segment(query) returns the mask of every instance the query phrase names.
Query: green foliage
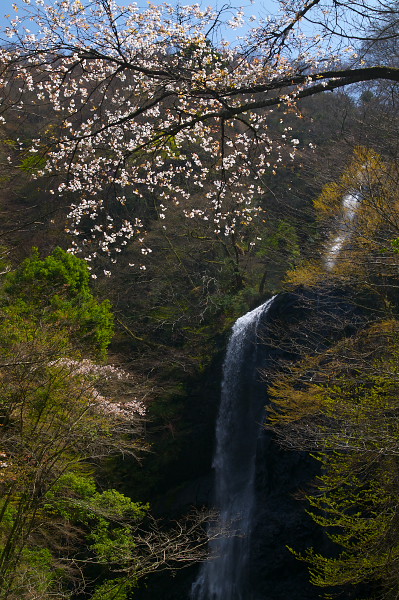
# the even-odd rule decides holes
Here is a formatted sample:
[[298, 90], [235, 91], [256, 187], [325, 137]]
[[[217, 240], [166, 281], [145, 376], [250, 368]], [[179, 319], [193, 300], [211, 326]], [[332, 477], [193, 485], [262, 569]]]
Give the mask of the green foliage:
[[394, 254], [399, 253], [399, 238], [398, 238], [391, 240], [391, 244]]
[[365, 456], [359, 453], [334, 452], [333, 454], [322, 453], [318, 457], [323, 466], [323, 474], [317, 482], [317, 494], [308, 496], [313, 519], [326, 530], [330, 538], [340, 549], [338, 556], [327, 557], [310, 549], [304, 558], [310, 565], [311, 579], [314, 584], [321, 587], [341, 588], [348, 585], [355, 586], [367, 582], [372, 586], [369, 598], [397, 598], [399, 583], [397, 572], [399, 561], [399, 513], [397, 505], [398, 458], [375, 453]]
[[20, 167], [23, 171], [29, 174], [35, 173], [40, 170], [43, 169], [46, 163], [46, 159], [45, 156], [38, 154], [28, 154], [21, 162]]
[[14, 271], [7, 274], [4, 280], [3, 291], [8, 297], [9, 310], [14, 319], [18, 313], [23, 317], [36, 318], [40, 321], [60, 327], [69, 332], [74, 343], [83, 347], [94, 349], [103, 357], [113, 335], [113, 318], [109, 301], [97, 302], [90, 289], [90, 273], [85, 262], [60, 248], [56, 248], [48, 257], [41, 259], [37, 249]]
[[291, 267], [294, 266], [295, 262], [299, 258], [301, 254], [297, 230], [293, 224], [286, 220], [280, 219], [274, 226], [270, 236], [265, 236], [258, 245], [257, 255], [262, 257], [268, 255], [271, 249], [280, 252], [282, 256], [287, 255]]
[[394, 319], [374, 323], [350, 338], [344, 338], [325, 352], [315, 356], [306, 356], [287, 375], [283, 375], [270, 391], [274, 399], [274, 407], [271, 411], [271, 418], [277, 433], [302, 449], [310, 448], [320, 450], [314, 455], [321, 464], [321, 474], [306, 497], [310, 508], [309, 512], [315, 522], [322, 527], [336, 547], [336, 552], [330, 556], [312, 549], [297, 557], [308, 563], [313, 585], [340, 591], [367, 583], [370, 587], [368, 599], [396, 599], [399, 591], [399, 510], [397, 499], [399, 476], [399, 383], [397, 377], [397, 366], [399, 358], [399, 323]]
[[53, 484], [46, 494], [46, 503], [44, 506], [45, 510], [54, 514], [58, 514], [69, 521], [87, 523], [88, 519], [88, 504], [91, 498], [95, 495], [97, 487], [93, 476], [78, 472], [70, 471], [60, 476]]
[[121, 567], [131, 560], [132, 552], [135, 545], [134, 539], [132, 535], [132, 531], [130, 527], [112, 527], [104, 520], [100, 520], [89, 537], [91, 544], [91, 548], [98, 557], [100, 561], [106, 564], [117, 564]]
[[129, 597], [129, 593], [132, 589], [134, 587], [134, 583], [123, 578], [108, 580], [96, 588], [95, 593], [91, 596], [90, 600], [127, 600]]
[[92, 498], [92, 506], [95, 513], [105, 516], [109, 519], [116, 521], [121, 518], [130, 520], [131, 521], [138, 521], [143, 519], [149, 506], [133, 502], [134, 501], [113, 489], [94, 494]]
[[47, 502], [45, 508], [53, 514], [58, 514], [76, 524], [84, 525], [87, 530], [87, 541], [89, 549], [94, 552], [100, 562], [108, 565], [117, 564], [120, 568], [131, 562], [135, 546], [135, 534], [134, 527], [143, 520], [148, 510], [148, 505], [133, 502], [130, 498], [113, 489], [109, 489], [102, 492], [97, 491], [95, 482], [92, 476], [77, 472], [69, 472], [59, 478], [46, 495]]
[[[98, 462], [101, 456], [136, 451], [140, 445], [134, 438], [135, 428], [134, 417], [121, 416], [117, 408], [112, 411], [112, 394], [120, 393], [122, 371], [81, 358], [82, 349], [103, 356], [112, 334], [112, 316], [108, 302], [99, 303], [93, 296], [89, 286], [90, 274], [84, 262], [58, 248], [48, 258], [41, 259], [37, 251], [13, 272], [5, 275], [0, 300], [0, 383], [0, 440], [1, 462], [0, 487], [0, 600], [45, 598], [60, 594], [66, 599], [72, 594], [74, 578], [79, 581], [80, 574], [74, 568], [75, 557], [79, 553], [82, 569], [85, 559], [93, 559], [102, 568], [101, 579], [105, 580], [116, 566], [123, 567], [133, 561], [135, 528], [144, 517], [149, 507], [134, 502], [116, 490], [106, 489], [99, 492], [94, 473], [87, 473], [87, 460]], [[107, 391], [106, 397], [97, 391], [102, 382]]]
[[51, 553], [47, 548], [24, 548], [21, 557], [18, 568], [18, 572], [13, 585], [12, 592], [14, 598], [21, 597], [25, 597], [26, 589], [34, 590], [36, 597], [41, 598], [51, 597], [52, 592], [59, 576], [59, 574], [54, 564], [54, 558]]

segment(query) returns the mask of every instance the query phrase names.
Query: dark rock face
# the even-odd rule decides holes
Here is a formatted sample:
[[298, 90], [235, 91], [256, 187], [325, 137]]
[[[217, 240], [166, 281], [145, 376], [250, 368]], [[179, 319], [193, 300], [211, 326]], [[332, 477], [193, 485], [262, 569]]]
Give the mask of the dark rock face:
[[[308, 453], [283, 450], [276, 442], [272, 433], [264, 430], [259, 437], [256, 456], [255, 505], [250, 543], [251, 553], [248, 570], [248, 587], [246, 600], [312, 600], [320, 597], [320, 591], [309, 583], [307, 568], [290, 553], [287, 546], [303, 552], [307, 547], [325, 548], [328, 543], [319, 527], [307, 516], [305, 503], [297, 498], [302, 490], [306, 490], [318, 472], [318, 466]], [[259, 393], [263, 393], [267, 405], [267, 379], [270, 374], [284, 368], [284, 364], [295, 361], [303, 352], [315, 353], [324, 350], [343, 336], [351, 334], [361, 325], [365, 317], [363, 311], [359, 310], [344, 291], [331, 290], [317, 291], [300, 290], [296, 293], [284, 293], [276, 298], [263, 324], [263, 343], [259, 351], [260, 378], [264, 381], [259, 386]]]
[[[292, 547], [301, 552], [312, 545], [320, 549], [327, 544], [322, 532], [306, 513], [304, 502], [298, 500], [299, 492], [307, 488], [317, 473], [318, 466], [308, 453], [282, 450], [276, 442], [272, 433], [260, 428], [256, 449], [255, 499], [249, 536], [250, 555], [243, 579], [243, 589], [227, 600], [311, 600], [319, 597], [319, 591], [309, 583], [306, 565], [296, 560], [286, 546]], [[294, 293], [284, 293], [275, 298], [269, 309], [263, 313], [258, 331], [256, 366], [246, 375], [252, 380], [245, 385], [252, 403], [267, 405], [267, 380], [303, 355], [322, 352], [342, 337], [353, 334], [366, 317], [363, 310], [357, 308], [353, 293], [332, 288], [323, 290], [299, 290]]]
[[304, 489], [317, 473], [317, 468], [313, 460], [305, 453], [283, 451], [275, 444], [270, 433], [265, 432], [259, 445], [256, 501], [250, 545], [251, 549], [251, 557], [248, 572], [248, 598], [255, 600], [307, 600], [320, 597], [317, 591], [309, 582], [307, 570], [304, 564], [296, 560], [286, 547], [288, 546], [301, 551], [310, 546], [321, 546], [322, 534], [304, 510], [304, 504], [295, 497], [299, 490]]

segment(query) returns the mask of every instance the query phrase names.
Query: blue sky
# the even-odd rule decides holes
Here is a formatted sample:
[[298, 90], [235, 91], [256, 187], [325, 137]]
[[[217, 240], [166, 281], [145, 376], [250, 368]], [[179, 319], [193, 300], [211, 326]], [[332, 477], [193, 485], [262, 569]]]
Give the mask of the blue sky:
[[[278, 0], [249, 0], [236, 0], [231, 3], [237, 7], [243, 6], [247, 18], [253, 15], [257, 17], [264, 17], [268, 15], [277, 12], [278, 6]], [[0, 26], [5, 26], [7, 22], [3, 15], [15, 14], [12, 8], [12, 4], [23, 5], [22, 0], [0, 0]], [[228, 4], [222, 0], [185, 0], [180, 3], [185, 4], [195, 3], [196, 1], [205, 6], [213, 5], [220, 6]], [[246, 31], [237, 29], [236, 34], [241, 36]], [[120, 4], [128, 4], [130, 0], [120, 0]], [[138, 4], [142, 3], [144, 7], [148, 4], [143, 0], [138, 0]], [[161, 0], [151, 0], [155, 3], [161, 2]], [[175, 0], [167, 0], [171, 3]], [[32, 4], [34, 4], [34, 0], [32, 0]]]

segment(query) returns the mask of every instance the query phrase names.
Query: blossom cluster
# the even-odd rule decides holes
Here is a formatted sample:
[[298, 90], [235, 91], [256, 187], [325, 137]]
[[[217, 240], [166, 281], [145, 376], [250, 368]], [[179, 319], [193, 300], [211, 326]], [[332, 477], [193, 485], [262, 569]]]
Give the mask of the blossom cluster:
[[[277, 141], [270, 138], [268, 104], [279, 102], [291, 110], [300, 91], [313, 84], [312, 67], [326, 58], [323, 48], [311, 56], [308, 49], [316, 44], [314, 38], [306, 45], [302, 36], [287, 30], [284, 41], [288, 48], [291, 36], [296, 49], [295, 61], [274, 48], [275, 37], [264, 32], [282, 30], [292, 19], [292, 8], [289, 2], [277, 22], [262, 20], [245, 43], [247, 48], [257, 43], [257, 55], [241, 52], [240, 45], [210, 38], [224, 26], [234, 29], [242, 25], [244, 16], [241, 9], [220, 11], [195, 4], [191, 6], [151, 5], [144, 11], [134, 3], [122, 8], [115, 0], [94, 0], [88, 4], [75, 0], [25, 0], [26, 8], [18, 11], [4, 31], [5, 38], [12, 43], [0, 49], [0, 61], [9, 68], [3, 70], [0, 82], [4, 95], [0, 108], [1, 117], [7, 119], [16, 110], [27, 110], [42, 103], [51, 108], [57, 127], [47, 128], [43, 135], [33, 140], [28, 154], [44, 157], [34, 176], [56, 175], [59, 182], [52, 192], [71, 201], [67, 230], [72, 235], [71, 252], [83, 252], [88, 259], [103, 255], [115, 257], [130, 240], [145, 235], [144, 225], [134, 212], [134, 205], [150, 197], [157, 200], [159, 218], [167, 220], [167, 204], [183, 205], [186, 218], [200, 217], [213, 224], [216, 235], [232, 235], [238, 225], [248, 223], [260, 213], [259, 199], [264, 192], [264, 176], [275, 173], [283, 158], [283, 147], [289, 145], [288, 157], [294, 159], [300, 141], [295, 136], [288, 139], [285, 131]], [[290, 82], [298, 64], [307, 64], [309, 75], [296, 85], [284, 84], [285, 93], [279, 92], [279, 82]], [[194, 199], [201, 191], [207, 205], [195, 206]], [[143, 244], [143, 256], [151, 251]], [[28, 27], [33, 20], [35, 33]]]
[[94, 402], [93, 407], [110, 416], [128, 422], [132, 420], [135, 421], [139, 417], [144, 417], [146, 413], [145, 405], [137, 397], [124, 401], [116, 401], [106, 396], [97, 388], [111, 382], [127, 382], [131, 379], [131, 375], [127, 372], [119, 367], [110, 364], [100, 365], [95, 363], [89, 359], [85, 359], [77, 360], [63, 357], [49, 363], [49, 366], [58, 367], [69, 372], [72, 377], [76, 377], [83, 378], [86, 382], [85, 388], [86, 392]]
[[128, 421], [132, 419], [132, 416], [135, 420], [138, 415], [144, 417], [146, 413], [144, 406], [140, 401], [136, 399], [125, 402], [113, 402], [101, 397], [101, 402], [99, 402], [99, 407], [101, 411], [111, 416], [124, 421]]
[[130, 374], [126, 371], [113, 365], [107, 364], [98, 364], [89, 359], [85, 359], [77, 360], [64, 357], [48, 363], [52, 366], [57, 365], [66, 369], [70, 370], [71, 374], [78, 376], [101, 378], [103, 380], [126, 380], [130, 378]]

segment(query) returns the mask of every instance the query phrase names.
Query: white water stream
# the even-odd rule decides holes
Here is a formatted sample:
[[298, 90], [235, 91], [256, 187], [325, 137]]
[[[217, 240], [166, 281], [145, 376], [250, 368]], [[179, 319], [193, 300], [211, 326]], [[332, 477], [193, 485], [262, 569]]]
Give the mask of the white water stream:
[[269, 310], [274, 298], [238, 319], [234, 325], [226, 353], [223, 369], [223, 377], [220, 408], [216, 428], [216, 448], [213, 464], [215, 472], [215, 505], [219, 513], [219, 519], [216, 525], [217, 530], [229, 530], [229, 534], [210, 543], [211, 560], [203, 564], [197, 579], [192, 586], [190, 600], [249, 600], [245, 593], [245, 575], [249, 554], [248, 540], [251, 530], [254, 497], [255, 463], [257, 439], [262, 428], [263, 406], [264, 401], [256, 397], [256, 393], [251, 394], [253, 382], [257, 380], [256, 363], [258, 326], [261, 317]]
[[350, 239], [352, 231], [352, 225], [356, 215], [361, 199], [361, 195], [360, 191], [354, 191], [348, 193], [343, 197], [342, 206], [343, 217], [338, 229], [338, 232], [327, 247], [326, 251], [325, 264], [328, 271], [332, 270], [343, 247]]

